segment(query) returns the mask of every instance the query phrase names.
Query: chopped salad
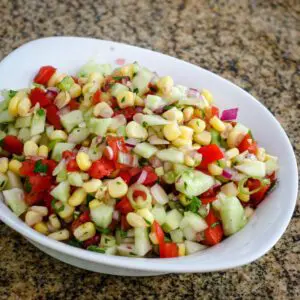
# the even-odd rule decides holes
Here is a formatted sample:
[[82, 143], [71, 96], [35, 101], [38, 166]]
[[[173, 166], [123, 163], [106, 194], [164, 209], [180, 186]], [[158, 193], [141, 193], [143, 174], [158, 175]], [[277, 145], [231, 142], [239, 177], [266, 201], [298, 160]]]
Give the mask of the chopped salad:
[[259, 146], [249, 128], [237, 121], [238, 108], [227, 109], [221, 112], [214, 102], [212, 94], [206, 89], [199, 90], [175, 84], [170, 76], [161, 77], [136, 63], [124, 65], [113, 70], [111, 66], [89, 63], [80, 69], [76, 76], [67, 75], [50, 66], [41, 66], [29, 89], [3, 91], [4, 100], [0, 104], [0, 186], [5, 202], [16, 215], [41, 234], [76, 247], [112, 255], [168, 258], [188, 255], [219, 243], [245, 226], [257, 206], [276, 183], [277, 158], [267, 153], [265, 149]]

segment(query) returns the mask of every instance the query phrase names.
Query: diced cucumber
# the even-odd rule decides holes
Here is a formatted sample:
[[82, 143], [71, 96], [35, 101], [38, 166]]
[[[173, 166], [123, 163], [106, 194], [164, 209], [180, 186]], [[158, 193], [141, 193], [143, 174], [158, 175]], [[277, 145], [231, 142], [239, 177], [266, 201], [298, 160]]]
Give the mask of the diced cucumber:
[[68, 142], [70, 143], [79, 144], [85, 140], [89, 135], [89, 133], [90, 133], [88, 128], [74, 128], [70, 134], [69, 134], [68, 138]]
[[180, 228], [182, 229], [188, 226], [192, 227], [196, 232], [200, 232], [205, 230], [208, 227], [207, 224], [203, 218], [197, 214], [193, 213], [194, 212], [186, 211], [188, 212], [184, 212], [184, 216], [182, 220], [181, 219]]
[[233, 234], [240, 230], [242, 228], [243, 228], [246, 223], [246, 219], [244, 211], [244, 209], [241, 204], [239, 200], [235, 197], [228, 197], [226, 198], [221, 200], [221, 203], [220, 214], [225, 235], [228, 236]]
[[5, 111], [1, 111], [0, 114], [0, 124], [5, 123], [13, 122], [16, 119], [11, 115], [9, 114], [8, 110], [3, 110]]
[[63, 143], [57, 142], [59, 143], [56, 143], [52, 151], [52, 159], [57, 160], [55, 161], [60, 161], [62, 158], [62, 153], [67, 150], [72, 150], [75, 146], [75, 144], [69, 143]]
[[135, 242], [134, 253], [138, 255], [139, 256], [143, 256], [146, 254], [152, 249], [148, 234], [147, 228], [134, 228], [134, 234]]
[[156, 153], [156, 156], [163, 161], [167, 161], [175, 163], [183, 164], [184, 162], [184, 153], [181, 151], [177, 150], [174, 148], [169, 148], [167, 149], [161, 150]]
[[192, 241], [196, 241], [197, 230], [196, 232], [191, 226], [187, 226], [183, 228], [183, 233], [186, 240]]
[[24, 200], [24, 193], [22, 189], [18, 188], [15, 188], [11, 189], [3, 191], [3, 195], [6, 203], [17, 216], [19, 216], [24, 213], [27, 209], [27, 205]]
[[158, 150], [158, 148], [148, 143], [144, 142], [136, 145], [133, 150], [136, 154], [140, 155], [140, 156], [145, 158], [148, 159], [155, 154]]
[[150, 126], [165, 125], [170, 123], [171, 122], [167, 120], [158, 115], [143, 115], [141, 119], [142, 124], [144, 124], [146, 126]]
[[100, 243], [100, 247], [112, 247], [116, 245], [116, 238], [114, 236], [110, 235], [102, 234], [101, 237]]
[[75, 83], [73, 78], [71, 76], [67, 76], [63, 78], [63, 80], [58, 83], [57, 86], [61, 91], [69, 91], [74, 84]]
[[153, 95], [147, 95], [147, 97], [145, 101], [145, 106], [151, 110], [153, 111], [166, 105], [167, 105], [167, 101], [160, 97], [161, 96]]
[[199, 171], [193, 170], [195, 171], [187, 171], [183, 173], [180, 175], [175, 184], [176, 189], [190, 198], [194, 196], [197, 196], [203, 193], [209, 189], [213, 186], [215, 181], [214, 181], [213, 177], [207, 175]]
[[207, 248], [207, 246], [203, 245], [202, 244], [190, 241], [186, 241], [184, 242], [186, 250], [186, 254], [189, 255], [203, 250]]
[[89, 121], [92, 116], [93, 118], [93, 107], [92, 107], [88, 109], [83, 113], [83, 117], [84, 121], [88, 124]]
[[5, 139], [3, 138], [7, 135], [6, 134], [4, 131], [0, 130], [0, 140]]
[[74, 110], [70, 112], [66, 114], [65, 114], [60, 118], [61, 122], [64, 127], [69, 132], [71, 132], [73, 128], [77, 126], [82, 122], [83, 122], [83, 116], [81, 111], [79, 110]]
[[172, 241], [176, 243], [180, 243], [183, 242], [183, 231], [181, 229], [177, 229], [172, 231], [171, 230], [170, 234]]
[[25, 117], [19, 117], [16, 119], [15, 126], [17, 128], [22, 128], [29, 127], [31, 126], [32, 116], [27, 116]]
[[55, 176], [61, 171], [65, 169], [66, 169], [66, 162], [65, 160], [61, 160], [55, 168], [52, 173], [53, 176]]
[[78, 77], [88, 77], [88, 75], [94, 72], [100, 73], [101, 74], [105, 76], [110, 75], [112, 71], [112, 66], [109, 64], [99, 64], [94, 61], [90, 61], [83, 66], [82, 66], [77, 74]]
[[117, 97], [118, 94], [124, 91], [128, 91], [129, 89], [128, 87], [124, 85], [119, 83], [115, 83], [112, 87], [111, 92], [112, 96]]
[[249, 176], [258, 177], [265, 177], [266, 173], [266, 166], [264, 162], [245, 159], [242, 163], [234, 167], [236, 168], [236, 169], [245, 174]]
[[11, 99], [8, 94], [10, 92], [6, 91], [4, 92], [2, 91], [1, 93], [4, 98], [1, 102], [0, 100], [0, 112], [5, 111], [3, 110], [7, 110], [9, 103]]
[[18, 134], [19, 130], [15, 128], [13, 124], [9, 124], [7, 130], [7, 134], [9, 135], [18, 136]]
[[63, 202], [64, 203], [66, 203], [68, 200], [70, 196], [70, 185], [68, 181], [62, 181], [53, 189], [52, 190], [50, 193], [54, 198]]
[[153, 215], [155, 220], [161, 225], [163, 225], [165, 223], [166, 217], [166, 212], [164, 206], [159, 204], [155, 204], [152, 210], [151, 211]]
[[67, 180], [68, 176], [68, 173], [65, 167], [64, 169], [63, 169], [57, 174], [56, 179], [57, 182], [60, 183]]
[[186, 98], [187, 92], [187, 87], [180, 85], [175, 85], [177, 86], [173, 86], [171, 92], [171, 99], [173, 100], [177, 100], [175, 101], [181, 100], [185, 98]]
[[89, 128], [91, 132], [99, 136], [105, 136], [105, 135], [112, 120], [111, 118], [102, 118], [104, 119], [91, 118], [89, 122]]
[[90, 208], [91, 218], [96, 225], [102, 228], [107, 228], [111, 222], [112, 221], [113, 211], [113, 206], [110, 206], [103, 203], [100, 204], [100, 205], [96, 207]]
[[[126, 137], [127, 135], [126, 130], [126, 126], [120, 126], [119, 128], [118, 126], [117, 132], [116, 130], [117, 136], [122, 137]], [[113, 118], [112, 119], [113, 121]]]
[[105, 254], [108, 255], [116, 255], [117, 251], [117, 247], [115, 246], [111, 246], [113, 247], [107, 247], [105, 250]]
[[16, 188], [23, 189], [23, 185], [20, 179], [20, 177], [11, 171], [9, 169], [6, 174], [8, 178], [8, 182], [6, 186], [7, 189], [11, 189]]
[[269, 155], [268, 154], [267, 159], [265, 163], [266, 167], [266, 173], [267, 175], [271, 175], [273, 172], [277, 171], [279, 167], [278, 164], [278, 157], [273, 156]]
[[235, 131], [245, 134], [245, 135], [248, 134], [249, 130], [249, 128], [248, 128], [242, 124], [241, 123], [237, 123], [233, 129], [233, 131]]
[[175, 163], [177, 164], [173, 164], [173, 169], [175, 173], [179, 175], [186, 171], [188, 171], [192, 170], [192, 169], [183, 164], [179, 164]]
[[2, 173], [0, 173], [0, 191], [4, 190], [6, 187], [8, 183], [8, 179], [7, 175], [6, 175]]
[[122, 256], [126, 256], [131, 257], [134, 253], [134, 245], [132, 244], [127, 244], [123, 243], [125, 244], [119, 244], [121, 245], [117, 246], [117, 250], [118, 254]]
[[31, 124], [31, 136], [34, 136], [44, 132], [45, 128], [46, 118], [46, 114], [45, 110], [40, 108], [34, 112]]
[[81, 187], [83, 186], [83, 182], [81, 174], [78, 172], [70, 172], [69, 174], [68, 172], [67, 178], [68, 176], [68, 181], [71, 186]]
[[132, 82], [132, 86], [133, 90], [138, 89], [138, 95], [143, 95], [148, 89], [148, 85], [154, 75], [152, 72], [145, 68], [140, 68], [136, 75], [133, 79]]
[[166, 172], [163, 176], [163, 180], [168, 184], [174, 184], [176, 180], [177, 174], [174, 173], [176, 172], [170, 171], [168, 172]]
[[164, 231], [169, 232], [178, 228], [179, 228], [182, 218], [183, 218], [181, 213], [176, 209], [172, 209], [172, 210], [167, 212], [166, 215], [166, 219], [164, 225], [163, 223], [163, 227]]

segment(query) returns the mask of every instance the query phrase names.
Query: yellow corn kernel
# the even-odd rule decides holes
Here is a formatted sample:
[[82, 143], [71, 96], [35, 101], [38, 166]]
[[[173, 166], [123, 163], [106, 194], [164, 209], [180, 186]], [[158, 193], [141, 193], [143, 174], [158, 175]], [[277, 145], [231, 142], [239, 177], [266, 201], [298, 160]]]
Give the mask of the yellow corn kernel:
[[211, 133], [207, 131], [203, 131], [202, 133], [195, 134], [194, 137], [194, 141], [199, 144], [202, 145], [206, 145], [210, 144], [211, 140]]
[[159, 168], [155, 168], [155, 172], [157, 176], [163, 176], [164, 174], [164, 168], [162, 167], [157, 167]]
[[176, 147], [180, 148], [181, 147], [192, 145], [192, 141], [190, 140], [185, 139], [181, 138], [177, 138], [176, 140], [172, 141], [172, 144]]
[[91, 222], [87, 222], [79, 226], [75, 229], [73, 234], [77, 240], [82, 242], [91, 238], [96, 235], [96, 230], [95, 225]]
[[188, 206], [189, 205], [191, 201], [188, 199], [187, 198], [184, 194], [179, 194], [179, 199], [180, 203], [184, 206]]
[[190, 140], [192, 140], [193, 135], [194, 131], [193, 129], [187, 126], [179, 126], [181, 134], [180, 133], [180, 138]]
[[132, 106], [134, 106], [134, 104], [135, 94], [129, 91], [123, 91], [119, 93], [118, 93], [117, 97], [117, 101], [120, 108], [124, 108]]
[[25, 142], [23, 151], [25, 156], [37, 156], [38, 150], [38, 145], [33, 141], [29, 141]]
[[54, 101], [55, 105], [60, 109], [67, 105], [71, 100], [71, 98], [70, 94], [66, 91], [61, 91], [56, 97]]
[[36, 224], [35, 224], [33, 228], [40, 233], [44, 235], [47, 235], [49, 233], [48, 228], [45, 222], [40, 222]]
[[[134, 65], [132, 64], [127, 64], [129, 65], [122, 66], [119, 70], [119, 76], [128, 76], [132, 78], [133, 77], [134, 69]], [[117, 74], [116, 76], [118, 76]]]
[[58, 214], [61, 218], [65, 220], [73, 216], [73, 215], [75, 208], [66, 203], [63, 203], [59, 201], [58, 200], [55, 204], [55, 205], [58, 209]]
[[138, 123], [134, 121], [132, 121], [128, 123], [126, 127], [126, 133], [129, 138], [134, 138], [139, 139], [146, 140], [148, 136], [148, 132], [147, 131], [143, 126]]
[[78, 166], [82, 171], [86, 171], [91, 167], [92, 163], [92, 162], [87, 153], [81, 151], [77, 153], [76, 157], [76, 161], [78, 165]]
[[38, 156], [44, 157], [47, 158], [48, 156], [49, 150], [47, 146], [43, 145], [41, 145], [40, 147], [39, 145], [38, 152]]
[[221, 192], [222, 192], [227, 196], [237, 196], [238, 192], [237, 186], [232, 182], [230, 182], [226, 184], [221, 187]]
[[185, 165], [187, 165], [188, 167], [192, 167], [196, 164], [195, 163], [194, 159], [190, 156], [186, 154], [185, 153], [184, 160]]
[[220, 134], [223, 139], [227, 139], [229, 134], [233, 128], [233, 126], [229, 123], [224, 123], [225, 125], [225, 130]]
[[61, 224], [58, 218], [55, 214], [51, 214], [48, 219], [48, 221], [51, 226], [54, 230], [55, 231], [59, 230], [61, 228]]
[[196, 143], [195, 142], [192, 146], [194, 150], [197, 150], [201, 148], [202, 147], [198, 144]]
[[126, 219], [129, 224], [130, 225], [135, 228], [136, 227], [147, 227], [147, 224], [143, 218], [144, 217], [142, 217], [136, 213], [131, 212], [127, 214]]
[[51, 77], [48, 82], [47, 85], [49, 87], [54, 87], [60, 82], [68, 75], [64, 73], [60, 73], [56, 71]]
[[74, 207], [79, 205], [83, 203], [86, 198], [87, 194], [85, 190], [83, 188], [79, 188], [75, 190], [68, 200], [68, 204]]
[[68, 240], [70, 236], [70, 234], [68, 230], [66, 229], [65, 229], [49, 234], [48, 237], [58, 241]]
[[212, 127], [219, 132], [223, 132], [226, 128], [226, 127], [223, 121], [222, 121], [216, 116], [215, 116], [211, 118], [209, 122]]
[[244, 134], [240, 132], [233, 130], [229, 132], [227, 140], [227, 145], [228, 143], [229, 148], [233, 148], [238, 146], [243, 139], [244, 138]]
[[[248, 202], [250, 199], [250, 195], [242, 193], [238, 193], [237, 196], [242, 202]], [[245, 189], [247, 189], [246, 187]]]
[[208, 170], [211, 175], [216, 176], [221, 175], [223, 171], [224, 170], [215, 163], [210, 163], [212, 164], [208, 164]]
[[198, 118], [201, 118], [202, 119], [204, 115], [201, 109], [197, 108], [195, 108], [194, 111], [194, 116]]
[[0, 158], [0, 173], [4, 173], [3, 174], [7, 172], [8, 168], [8, 165], [9, 161], [7, 157], [4, 157]]
[[143, 99], [137, 95], [136, 94], [134, 102], [135, 106], [139, 106], [144, 107], [145, 105], [145, 103]]
[[120, 198], [127, 194], [128, 189], [128, 185], [125, 182], [121, 177], [117, 177], [117, 178], [108, 181], [108, 191], [109, 195], [113, 198]]
[[31, 107], [31, 103], [30, 99], [26, 96], [24, 97], [19, 101], [18, 108], [18, 114], [21, 116], [27, 116]]
[[166, 119], [172, 121], [176, 121], [177, 123], [181, 123], [183, 119], [183, 112], [178, 109], [175, 107], [174, 107], [164, 112], [162, 116]]
[[25, 223], [29, 226], [31, 227], [32, 226], [40, 222], [41, 222], [43, 217], [38, 213], [34, 211], [28, 211], [25, 216]]
[[178, 255], [181, 256], [185, 256], [186, 250], [185, 244], [183, 243], [179, 243], [177, 244], [178, 250]]
[[50, 135], [50, 140], [57, 140], [66, 141], [68, 137], [68, 135], [62, 130], [54, 130]]
[[20, 161], [13, 159], [8, 163], [8, 169], [14, 173], [18, 175], [19, 175], [20, 168], [22, 167], [22, 163]]
[[88, 95], [93, 92], [92, 91], [94, 88], [94, 84], [91, 82], [89, 82], [85, 84], [82, 89], [82, 94], [84, 95]]
[[169, 76], [165, 76], [160, 78], [159, 79], [157, 82], [157, 86], [162, 94], [166, 95], [170, 93], [174, 84], [174, 83], [173, 79]]
[[100, 87], [101, 84], [104, 78], [102, 74], [98, 72], [94, 72], [90, 73], [90, 74], [88, 78], [88, 82], [90, 82]]
[[89, 202], [89, 208], [92, 209], [99, 207], [101, 204], [101, 202], [99, 200], [95, 199]]
[[87, 193], [93, 193], [97, 191], [102, 185], [102, 181], [98, 179], [92, 179], [84, 183], [82, 187], [86, 192]]
[[72, 99], [79, 97], [81, 94], [81, 86], [78, 84], [74, 83], [69, 90], [70, 95]]
[[213, 97], [211, 93], [206, 89], [203, 89], [201, 93], [202, 96], [211, 104], [213, 101]]
[[195, 133], [200, 133], [204, 131], [206, 126], [206, 123], [202, 120], [198, 118], [199, 119], [191, 119], [193, 120], [189, 121], [188, 126], [192, 128], [193, 129]]
[[151, 226], [154, 221], [154, 217], [153, 215], [148, 208], [145, 208], [137, 210], [137, 214], [143, 218], [146, 222], [148, 226]]
[[26, 95], [24, 91], [19, 91], [10, 101], [8, 106], [8, 110], [9, 114], [13, 116], [17, 116], [18, 114], [18, 106], [20, 102]]
[[238, 155], [239, 155], [239, 151], [238, 148], [233, 148], [225, 152], [225, 157], [230, 160]]
[[40, 215], [44, 217], [48, 215], [48, 208], [44, 206], [34, 206], [36, 205], [32, 206], [29, 209], [29, 210], [34, 211], [40, 214]]
[[114, 113], [111, 107], [105, 102], [100, 102], [94, 106], [93, 111], [94, 116], [99, 117], [99, 116], [103, 118], [111, 118]]
[[266, 151], [265, 149], [260, 147], [260, 148], [257, 149], [257, 151], [256, 155], [258, 160], [264, 162], [265, 160], [266, 155]]
[[175, 122], [168, 124], [163, 127], [163, 133], [167, 140], [172, 141], [176, 140], [181, 134], [181, 131], [177, 123]]
[[186, 107], [183, 111], [183, 115], [185, 123], [186, 122], [190, 121], [194, 113], [194, 108], [192, 107]]

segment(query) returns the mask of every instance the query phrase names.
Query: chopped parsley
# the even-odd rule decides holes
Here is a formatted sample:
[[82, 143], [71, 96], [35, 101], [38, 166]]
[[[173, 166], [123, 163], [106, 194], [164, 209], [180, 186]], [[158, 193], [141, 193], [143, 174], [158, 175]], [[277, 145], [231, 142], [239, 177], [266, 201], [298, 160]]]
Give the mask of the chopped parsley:
[[122, 238], [126, 238], [127, 236], [127, 232], [122, 230], [118, 231], [120, 232], [120, 237]]
[[121, 100], [121, 103], [124, 103], [125, 102], [125, 98], [124, 96]]
[[220, 224], [218, 220], [217, 222], [214, 223], [209, 227], [213, 228]]
[[171, 109], [175, 106], [173, 105], [166, 105], [168, 106], [164, 106], [164, 110], [166, 111]]
[[126, 77], [127, 76], [116, 76], [112, 78], [114, 79], [112, 80], [119, 81]]
[[79, 248], [82, 248], [82, 243], [78, 241], [74, 238], [70, 240], [67, 242], [68, 245]]
[[151, 225], [151, 222], [146, 219], [144, 219], [147, 224], [150, 225]]
[[34, 169], [34, 173], [47, 173], [48, 169], [48, 165], [44, 165], [42, 162], [42, 160], [38, 160], [35, 164]]
[[144, 121], [142, 124], [142, 125], [145, 129], [148, 125], [148, 123]]
[[51, 205], [55, 212], [58, 213], [64, 210], [64, 206], [65, 208], [64, 204], [60, 205], [62, 206], [58, 208], [56, 206], [56, 201], [54, 198], [51, 202]]
[[45, 116], [45, 112], [44, 109], [38, 109], [37, 111], [37, 115], [39, 115], [41, 117]]
[[96, 227], [96, 230], [101, 233], [105, 234], [109, 234], [110, 233], [110, 229], [108, 228], [104, 228]]
[[32, 188], [31, 184], [30, 184], [28, 176], [27, 178], [26, 176], [24, 184], [24, 188], [25, 192], [30, 193]]
[[133, 75], [133, 79], [137, 74], [137, 72], [134, 72]]
[[133, 93], [139, 94], [137, 93], [139, 93], [139, 89], [138, 88], [134, 88]]
[[87, 206], [89, 206], [89, 204], [94, 198], [94, 196], [90, 194], [87, 194], [86, 203]]
[[9, 90], [8, 92], [8, 96], [10, 99], [14, 97], [17, 93], [17, 91], [13, 90]]
[[105, 253], [105, 249], [103, 248], [97, 247], [99, 246], [92, 245], [88, 247], [87, 246], [87, 250], [100, 253]]
[[189, 205], [187, 206], [187, 210], [195, 213], [198, 213], [198, 211], [201, 205], [201, 201], [198, 197], [194, 196], [189, 200], [191, 201]]
[[185, 191], [187, 188], [187, 184], [188, 183], [184, 182], [184, 187]]
[[121, 182], [117, 181], [116, 183], [117, 185], [121, 185]]
[[148, 165], [148, 160], [142, 157], [139, 159], [139, 165], [142, 166]]

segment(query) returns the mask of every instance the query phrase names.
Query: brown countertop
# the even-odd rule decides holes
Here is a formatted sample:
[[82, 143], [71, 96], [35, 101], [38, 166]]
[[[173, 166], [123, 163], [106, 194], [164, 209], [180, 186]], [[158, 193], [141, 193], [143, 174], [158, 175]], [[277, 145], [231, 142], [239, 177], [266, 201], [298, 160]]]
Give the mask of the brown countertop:
[[[300, 81], [299, 68], [300, 46], [300, 1], [294, 1], [187, 1], [174, 0], [170, 1], [111, 1], [70, 1], [17, 1], [1, 0], [0, 5], [0, 60], [21, 44], [40, 37], [58, 35], [86, 36], [123, 42], [159, 51], [204, 67], [230, 80], [248, 91], [263, 102], [277, 118], [288, 133], [298, 158], [300, 153], [300, 136], [298, 132], [300, 125]], [[197, 274], [168, 275], [151, 278], [125, 278], [98, 274], [78, 269], [53, 259], [35, 248], [16, 233], [0, 222], [0, 299], [192, 299], [300, 299], [300, 234], [300, 211], [298, 205], [291, 222], [285, 234], [272, 250], [262, 258], [246, 266], [225, 272]]]

